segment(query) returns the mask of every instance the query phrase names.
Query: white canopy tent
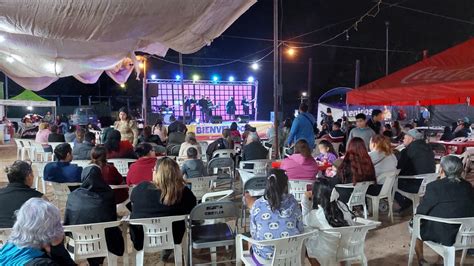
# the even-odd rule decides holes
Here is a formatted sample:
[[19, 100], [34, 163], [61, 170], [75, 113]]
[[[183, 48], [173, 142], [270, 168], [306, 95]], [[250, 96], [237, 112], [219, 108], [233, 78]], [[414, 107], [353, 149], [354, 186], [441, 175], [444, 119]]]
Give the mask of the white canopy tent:
[[81, 0], [0, 0], [0, 69], [21, 86], [35, 90], [43, 89], [61, 77], [72, 76], [85, 83], [95, 83], [104, 71], [118, 83], [125, 83], [134, 68], [139, 71], [134, 53], [138, 51], [161, 56], [165, 56], [168, 49], [172, 49], [182, 53], [192, 53], [209, 44], [230, 26], [234, 21], [254, 4], [257, 0], [133, 0], [103, 0], [99, 1]]

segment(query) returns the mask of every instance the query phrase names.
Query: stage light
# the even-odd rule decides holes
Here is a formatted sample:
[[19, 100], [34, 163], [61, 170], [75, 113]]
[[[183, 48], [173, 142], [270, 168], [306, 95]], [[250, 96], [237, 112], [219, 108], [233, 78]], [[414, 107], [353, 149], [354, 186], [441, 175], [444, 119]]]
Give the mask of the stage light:
[[294, 56], [296, 51], [294, 50], [296, 49], [290, 48], [288, 49], [287, 50], [287, 54], [290, 56]]
[[0, 43], [5, 41], [5, 37], [1, 35], [0, 36]]
[[200, 79], [199, 75], [196, 74], [192, 76], [193, 81], [196, 81]]
[[140, 62], [139, 64], [139, 68], [142, 69], [144, 68], [144, 63]]
[[30, 111], [34, 110], [33, 109], [33, 107], [31, 106], [27, 106], [27, 108], [26, 109]]
[[121, 88], [125, 88], [127, 86], [123, 83], [121, 84], [120, 85]]
[[175, 78], [176, 80], [180, 80], [181, 78], [181, 76], [180, 75], [176, 75]]
[[156, 79], [156, 75], [154, 74], [152, 74], [151, 77], [151, 79], [154, 79], [152, 80]]
[[9, 56], [7, 58], [6, 56], [6, 61], [10, 63], [13, 63], [15, 61], [13, 57]]
[[255, 63], [251, 64], [251, 68], [254, 70], [258, 70], [260, 66], [257, 62], [253, 62]]
[[229, 76], [228, 81], [233, 82], [235, 80], [234, 76]]
[[302, 92], [302, 96], [305, 97], [307, 97], [307, 92]]
[[250, 76], [251, 77], [248, 77], [247, 81], [252, 83], [253, 82], [255, 81], [254, 77]]
[[212, 77], [212, 81], [217, 82], [219, 79], [220, 78], [216, 75], [215, 75], [213, 76]]

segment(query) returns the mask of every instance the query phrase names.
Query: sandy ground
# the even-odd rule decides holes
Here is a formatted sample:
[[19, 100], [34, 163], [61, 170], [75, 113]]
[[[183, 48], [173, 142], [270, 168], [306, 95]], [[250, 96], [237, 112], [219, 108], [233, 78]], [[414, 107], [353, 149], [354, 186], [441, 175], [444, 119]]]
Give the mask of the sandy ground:
[[[369, 265], [407, 265], [410, 236], [407, 227], [407, 221], [411, 218], [411, 214], [409, 213], [402, 217], [396, 216], [393, 224], [390, 223], [385, 213], [381, 213], [380, 218], [382, 221], [382, 226], [370, 232], [367, 237], [365, 247], [366, 255], [369, 261]], [[3, 170], [5, 166], [11, 164], [16, 158], [16, 149], [15, 144], [7, 144], [5, 145], [0, 145], [0, 177], [0, 187], [6, 186], [7, 180], [6, 176]], [[145, 256], [145, 265], [174, 265], [173, 260], [172, 256], [169, 263], [161, 263], [158, 254], [151, 254]], [[209, 256], [200, 253], [205, 253], [205, 250], [195, 252], [193, 257], [195, 263], [200, 263], [208, 261]], [[425, 248], [425, 258], [434, 265], [438, 258], [429, 248]], [[465, 265], [474, 265], [474, 257], [468, 257]], [[221, 250], [218, 259], [223, 259], [224, 250]], [[474, 175], [470, 175], [469, 180], [474, 183]], [[50, 189], [48, 189], [47, 197], [51, 195]], [[460, 253], [458, 253], [457, 259], [460, 260]], [[132, 251], [131, 245], [128, 251]], [[132, 254], [130, 260], [133, 261]], [[123, 264], [120, 258], [120, 264]], [[306, 262], [307, 266], [310, 263]]]

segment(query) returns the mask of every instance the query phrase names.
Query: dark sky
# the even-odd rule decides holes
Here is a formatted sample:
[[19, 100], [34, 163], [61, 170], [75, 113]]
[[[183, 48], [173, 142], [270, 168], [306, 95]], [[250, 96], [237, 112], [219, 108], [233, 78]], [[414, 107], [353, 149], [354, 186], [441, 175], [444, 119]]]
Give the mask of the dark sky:
[[[395, 50], [389, 54], [390, 73], [418, 61], [422, 58], [422, 51], [427, 49], [430, 54], [434, 54], [470, 38], [474, 32], [474, 0], [386, 0], [375, 18], [369, 17], [360, 23], [357, 31], [353, 30], [349, 31], [349, 39], [344, 35], [327, 43], [330, 46], [318, 46], [306, 49], [299, 49], [293, 58], [284, 55], [282, 72], [283, 86], [283, 108], [288, 112], [296, 106], [299, 94], [307, 87], [308, 58], [313, 58], [312, 86], [313, 100], [330, 88], [341, 86], [353, 87], [355, 60], [361, 60], [361, 86], [385, 75], [385, 21], [389, 21], [389, 48]], [[298, 35], [319, 29], [323, 29], [293, 40], [298, 42], [317, 43], [327, 40], [346, 29], [358, 18], [376, 4], [374, 0], [281, 0], [282, 34], [281, 39], [286, 40]], [[191, 55], [184, 55], [184, 64], [203, 65], [224, 63], [240, 58], [251, 61], [260, 58], [271, 50], [251, 56], [247, 56], [272, 45], [271, 40], [253, 40], [246, 38], [273, 39], [272, 0], [260, 0], [244, 14], [220, 37], [214, 40], [211, 45]], [[259, 80], [261, 119], [268, 119], [273, 100], [273, 54], [262, 60], [261, 70], [255, 72], [250, 69], [248, 63], [238, 63], [212, 68], [185, 67], [185, 76], [189, 77], [194, 73], [198, 74], [204, 79], [209, 79], [215, 73], [224, 78], [232, 74], [239, 80], [245, 80], [250, 74]], [[133, 72], [124, 90], [104, 75], [97, 84], [87, 85], [81, 83], [73, 78], [63, 78], [39, 93], [43, 95], [52, 94], [113, 95], [131, 95], [138, 104], [141, 100], [140, 95], [141, 83], [136, 80]], [[152, 59], [150, 72], [155, 74], [160, 78], [173, 78], [179, 71], [179, 66]], [[177, 53], [170, 51], [165, 59], [177, 62]], [[17, 94], [19, 90], [15, 86], [11, 86], [10, 94]], [[400, 3], [400, 7], [389, 7], [394, 3]], [[291, 45], [300, 46], [305, 44], [291, 43]], [[114, 103], [118, 107], [122, 103]], [[423, 12], [438, 14], [431, 15]], [[455, 18], [457, 21], [445, 17]], [[415, 11], [406, 8], [420, 10]]]

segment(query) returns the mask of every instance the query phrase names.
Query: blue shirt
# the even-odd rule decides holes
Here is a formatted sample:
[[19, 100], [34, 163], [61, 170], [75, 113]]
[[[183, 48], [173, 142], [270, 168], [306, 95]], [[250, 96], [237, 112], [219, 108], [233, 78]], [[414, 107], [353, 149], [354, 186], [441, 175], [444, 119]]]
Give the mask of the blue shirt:
[[56, 161], [58, 162], [51, 162], [46, 165], [44, 169], [44, 177], [43, 177], [45, 181], [50, 181], [60, 183], [68, 183], [81, 182], [82, 167], [77, 166], [76, 164], [72, 164], [69, 162], [62, 162]]
[[[298, 203], [290, 193], [283, 196], [280, 208], [278, 210], [272, 211], [270, 205], [267, 200], [263, 197], [256, 200], [250, 211], [250, 229], [251, 237], [256, 240], [264, 240], [275, 239], [297, 235], [303, 233], [302, 212]], [[252, 245], [253, 252], [263, 259], [270, 260], [273, 255], [274, 247], [270, 246], [264, 246]]]
[[292, 124], [292, 126], [287, 141], [289, 145], [296, 142], [301, 139], [304, 139], [308, 143], [310, 148], [313, 149], [315, 146], [315, 137], [313, 127], [315, 120], [312, 114], [306, 113], [300, 113], [295, 119]]
[[8, 242], [0, 250], [0, 265], [23, 265], [38, 257], [44, 256], [44, 252], [38, 249], [26, 247], [20, 248], [12, 243]]

